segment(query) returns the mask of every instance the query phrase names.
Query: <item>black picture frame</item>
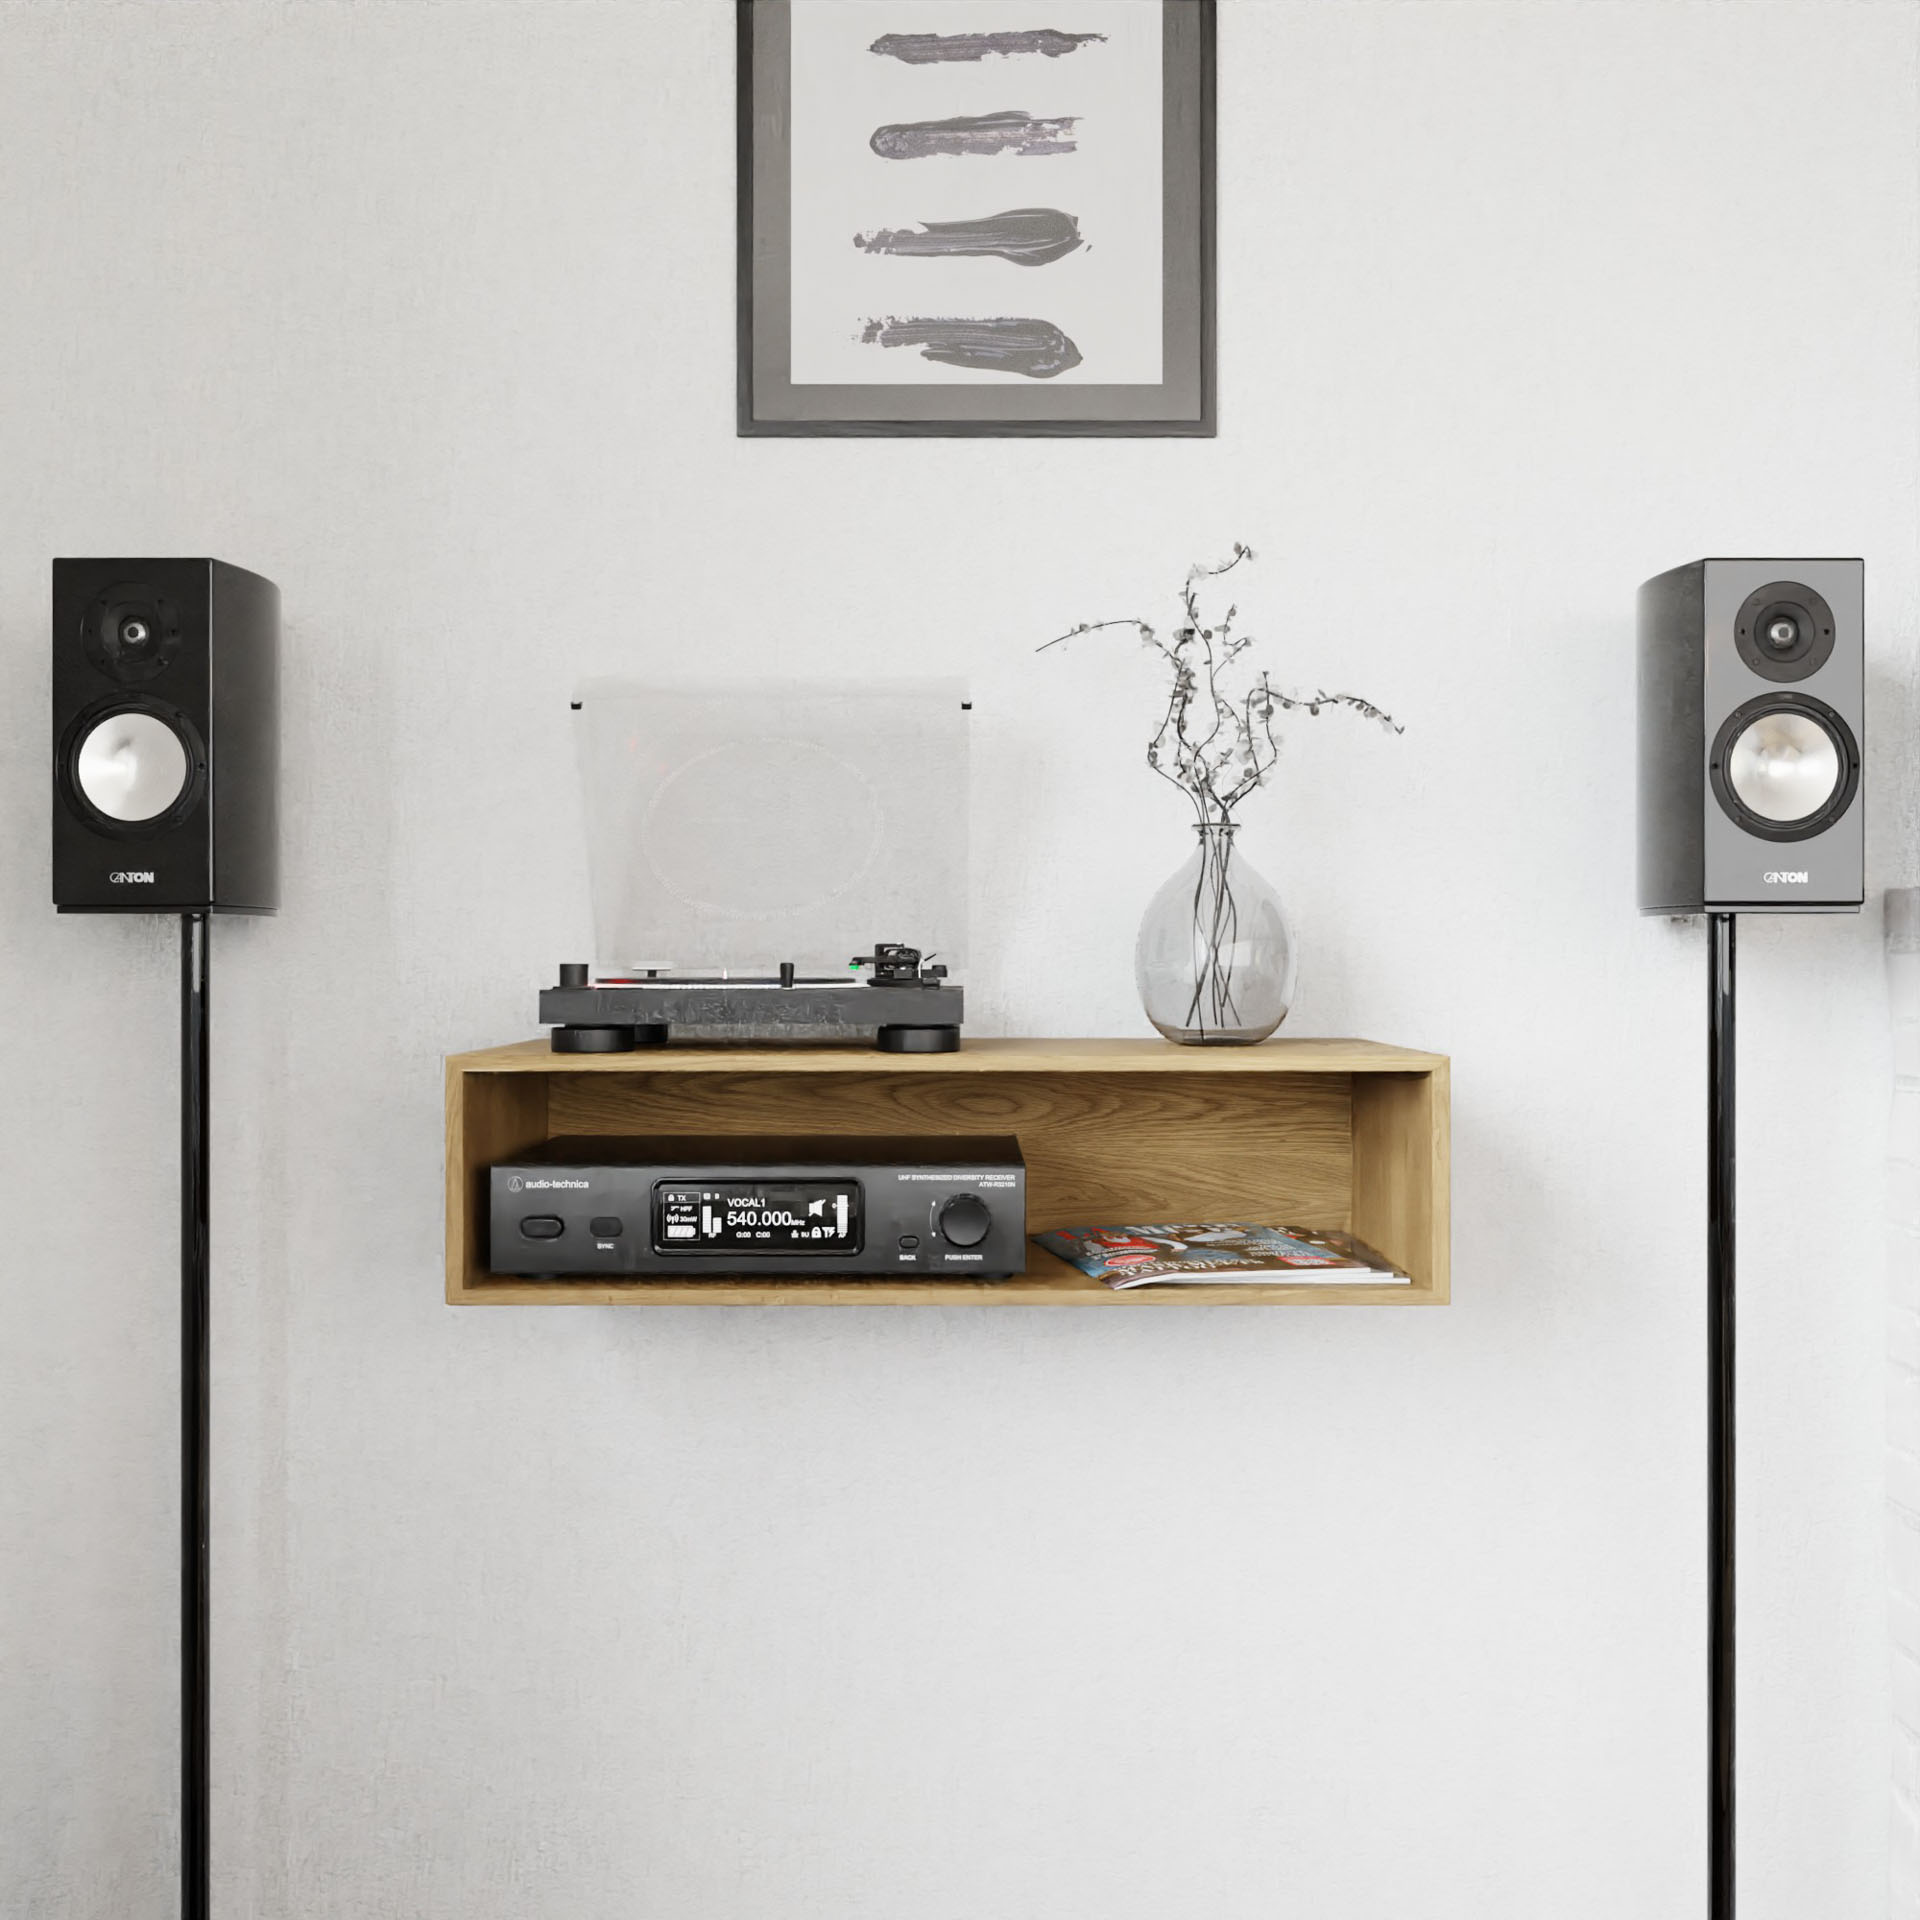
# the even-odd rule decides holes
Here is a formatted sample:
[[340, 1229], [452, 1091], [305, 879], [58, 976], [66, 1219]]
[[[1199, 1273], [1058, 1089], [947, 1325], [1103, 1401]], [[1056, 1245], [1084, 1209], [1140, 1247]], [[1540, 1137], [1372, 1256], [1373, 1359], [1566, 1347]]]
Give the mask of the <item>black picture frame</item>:
[[1163, 0], [1163, 378], [1158, 385], [923, 384], [797, 387], [789, 377], [789, 68], [793, 0], [737, 0], [737, 432], [742, 437], [971, 436], [998, 437], [1213, 437], [1216, 432], [1215, 293], [1215, 150], [1216, 0]]

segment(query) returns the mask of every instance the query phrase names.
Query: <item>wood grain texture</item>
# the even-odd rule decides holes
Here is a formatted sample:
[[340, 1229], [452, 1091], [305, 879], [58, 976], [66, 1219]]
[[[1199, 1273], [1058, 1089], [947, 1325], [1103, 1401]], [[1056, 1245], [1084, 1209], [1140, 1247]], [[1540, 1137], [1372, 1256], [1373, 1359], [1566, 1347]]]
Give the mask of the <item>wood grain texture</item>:
[[1335, 1038], [1274, 1039], [1249, 1047], [1183, 1047], [1155, 1038], [1089, 1039], [966, 1039], [956, 1053], [941, 1055], [890, 1055], [863, 1045], [770, 1048], [749, 1046], [674, 1047], [612, 1055], [555, 1055], [545, 1037], [452, 1056], [451, 1063], [471, 1071], [561, 1073], [568, 1075], [769, 1071], [790, 1075], [855, 1071], [919, 1075], [994, 1074], [1023, 1070], [1062, 1073], [1272, 1074], [1283, 1073], [1429, 1071], [1445, 1063], [1445, 1056], [1366, 1040]]
[[[1238, 1305], [1444, 1302], [1448, 1297], [1448, 1086], [1446, 1057], [1355, 1040], [1284, 1040], [1249, 1049], [1182, 1049], [1157, 1041], [974, 1041], [954, 1056], [887, 1056], [862, 1048], [680, 1048], [612, 1056], [555, 1056], [543, 1040], [455, 1056], [447, 1062], [447, 1296], [450, 1302], [499, 1304]], [[840, 1278], [781, 1280], [654, 1278], [537, 1281], [485, 1273], [484, 1168], [536, 1142], [561, 1134], [688, 1133], [1017, 1134], [1028, 1163], [1029, 1227], [1219, 1217], [1353, 1229], [1412, 1275], [1412, 1286], [1221, 1286], [1116, 1292], [1033, 1247], [1026, 1275], [1004, 1282]]]
[[1352, 1231], [1402, 1267], [1444, 1304], [1450, 1297], [1450, 1096], [1448, 1065], [1444, 1061], [1430, 1072], [1368, 1075], [1354, 1081], [1352, 1109]]
[[555, 1077], [550, 1122], [554, 1133], [1015, 1134], [1027, 1161], [1030, 1226], [1243, 1216], [1249, 1207], [1316, 1226], [1346, 1226], [1351, 1194], [1350, 1076], [1338, 1073], [1250, 1079], [1208, 1074], [1067, 1076], [1024, 1072], [991, 1076], [754, 1074]]
[[1028, 1273], [1004, 1282], [864, 1280], [855, 1278], [787, 1281], [654, 1279], [533, 1281], [521, 1278], [483, 1276], [464, 1297], [471, 1304], [607, 1305], [612, 1304], [802, 1306], [816, 1305], [1007, 1306], [1032, 1305], [1099, 1306], [1177, 1306], [1305, 1304], [1432, 1304], [1431, 1292], [1416, 1286], [1216, 1286], [1116, 1291], [1037, 1248], [1030, 1248]]
[[549, 1083], [545, 1076], [468, 1073], [450, 1058], [446, 1078], [446, 1297], [451, 1305], [473, 1298], [472, 1287], [484, 1277], [487, 1234], [486, 1168], [550, 1137], [548, 1110]]

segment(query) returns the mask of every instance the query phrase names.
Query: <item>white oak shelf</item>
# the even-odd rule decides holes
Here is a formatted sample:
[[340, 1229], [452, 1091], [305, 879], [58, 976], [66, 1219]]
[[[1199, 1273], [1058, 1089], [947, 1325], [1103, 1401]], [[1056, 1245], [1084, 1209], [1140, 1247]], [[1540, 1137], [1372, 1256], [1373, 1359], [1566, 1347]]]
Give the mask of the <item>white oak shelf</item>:
[[[1152, 1308], [1184, 1305], [1443, 1304], [1449, 1299], [1449, 1064], [1445, 1056], [1360, 1040], [1280, 1039], [1245, 1048], [1182, 1048], [1156, 1040], [972, 1040], [950, 1055], [887, 1055], [862, 1047], [680, 1047], [613, 1055], [559, 1055], [542, 1039], [447, 1058], [447, 1301], [456, 1304], [708, 1304], [1073, 1305]], [[1116, 1291], [1030, 1245], [1026, 1274], [1001, 1282], [842, 1277], [795, 1279], [594, 1278], [531, 1280], [486, 1271], [486, 1168], [560, 1134], [689, 1133], [1015, 1133], [1028, 1163], [1028, 1228], [1206, 1218], [1248, 1219], [1353, 1232], [1396, 1262], [1412, 1284], [1203, 1286]]]

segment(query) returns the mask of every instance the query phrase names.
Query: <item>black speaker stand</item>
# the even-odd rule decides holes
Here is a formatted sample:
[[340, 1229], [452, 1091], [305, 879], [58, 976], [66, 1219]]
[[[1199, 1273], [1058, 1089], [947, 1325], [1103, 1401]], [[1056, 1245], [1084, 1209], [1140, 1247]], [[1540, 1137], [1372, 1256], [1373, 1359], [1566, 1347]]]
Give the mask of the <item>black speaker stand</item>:
[[1735, 919], [1728, 913], [1709, 913], [1708, 1442], [1710, 1777], [1709, 1786], [1710, 1920], [1734, 1920], [1735, 1626]]
[[194, 911], [181, 915], [181, 1708], [181, 1910], [184, 1920], [209, 1920], [209, 1748], [210, 1702], [209, 1669], [210, 1357], [209, 914]]

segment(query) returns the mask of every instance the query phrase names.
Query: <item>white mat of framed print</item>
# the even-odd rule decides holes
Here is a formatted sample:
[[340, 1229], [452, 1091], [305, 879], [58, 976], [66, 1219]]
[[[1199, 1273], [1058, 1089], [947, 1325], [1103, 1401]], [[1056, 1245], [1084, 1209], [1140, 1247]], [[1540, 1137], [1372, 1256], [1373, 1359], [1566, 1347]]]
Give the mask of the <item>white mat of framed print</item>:
[[1213, 289], [1214, 0], [747, 0], [739, 0], [739, 431], [743, 434], [1210, 435], [1214, 432]]

